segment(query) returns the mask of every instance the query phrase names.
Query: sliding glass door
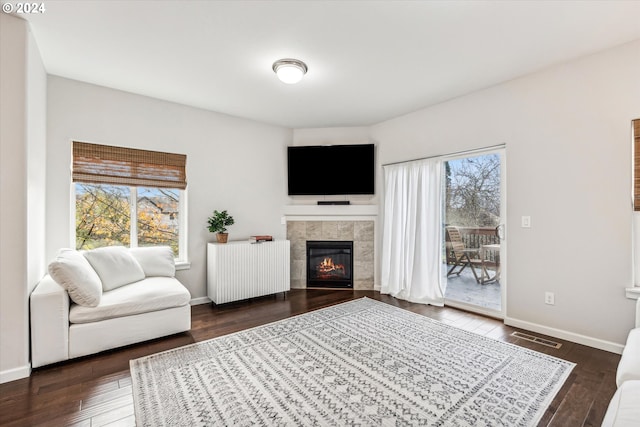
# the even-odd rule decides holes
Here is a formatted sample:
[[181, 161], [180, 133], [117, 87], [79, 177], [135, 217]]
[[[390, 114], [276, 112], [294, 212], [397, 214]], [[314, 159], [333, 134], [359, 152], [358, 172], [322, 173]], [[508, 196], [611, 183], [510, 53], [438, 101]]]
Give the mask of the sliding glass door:
[[505, 198], [504, 183], [505, 159], [504, 148], [447, 157], [443, 159], [443, 214], [444, 220], [443, 241], [443, 273], [446, 284], [445, 304], [498, 317], [504, 317], [504, 311], [506, 280]]

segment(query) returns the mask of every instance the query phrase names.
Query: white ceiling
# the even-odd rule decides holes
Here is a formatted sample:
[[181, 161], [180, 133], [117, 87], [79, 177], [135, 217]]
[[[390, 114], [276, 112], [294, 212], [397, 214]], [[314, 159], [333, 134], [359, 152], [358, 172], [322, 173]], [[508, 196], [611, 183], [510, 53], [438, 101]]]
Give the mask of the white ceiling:
[[[30, 21], [47, 73], [291, 128], [370, 125], [560, 63], [640, 38], [640, 1], [225, 1], [126, 1], [47, 1], [44, 14], [19, 15]], [[271, 70], [272, 62], [285, 56], [304, 60], [310, 69], [302, 82], [294, 86], [281, 83]]]

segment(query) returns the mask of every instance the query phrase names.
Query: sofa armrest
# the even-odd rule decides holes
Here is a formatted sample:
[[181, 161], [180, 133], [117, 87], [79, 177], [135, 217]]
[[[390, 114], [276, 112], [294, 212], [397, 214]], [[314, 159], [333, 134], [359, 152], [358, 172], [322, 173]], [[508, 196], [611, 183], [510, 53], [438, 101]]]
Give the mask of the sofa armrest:
[[627, 381], [619, 387], [610, 402], [604, 418], [601, 427], [631, 427], [640, 425], [640, 405], [637, 404], [640, 402], [640, 381]]
[[616, 383], [619, 388], [625, 381], [632, 380], [636, 380], [640, 381], [640, 328], [635, 328], [630, 331], [617, 368], [616, 375]]
[[31, 294], [30, 301], [31, 349], [32, 368], [69, 359], [69, 297], [66, 291], [47, 274], [38, 284]]

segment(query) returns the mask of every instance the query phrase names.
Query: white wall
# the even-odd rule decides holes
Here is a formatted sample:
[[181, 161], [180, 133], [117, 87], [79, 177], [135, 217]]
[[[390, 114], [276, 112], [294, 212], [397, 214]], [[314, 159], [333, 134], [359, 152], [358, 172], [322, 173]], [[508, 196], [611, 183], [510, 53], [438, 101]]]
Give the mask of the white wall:
[[[625, 298], [624, 288], [632, 286], [631, 139], [630, 121], [640, 116], [640, 40], [626, 45], [574, 61], [373, 126], [371, 132], [381, 164], [428, 156], [439, 155], [505, 143], [507, 156], [507, 206], [508, 248], [507, 323], [617, 351], [623, 343], [634, 319], [634, 301]], [[544, 305], [544, 291], [555, 292], [556, 306]], [[531, 215], [532, 229], [519, 228], [522, 215]]]
[[28, 295], [44, 272], [44, 212], [45, 188], [44, 139], [46, 123], [45, 101], [46, 91], [46, 75], [33, 38], [25, 21], [6, 14], [0, 14], [0, 21], [0, 135], [0, 377], [0, 383], [28, 376], [30, 372], [29, 351]]
[[294, 129], [293, 134], [293, 145], [299, 146], [308, 145], [323, 145], [327, 144], [331, 145], [344, 144], [363, 144], [370, 143], [370, 127], [342, 127], [338, 128], [312, 128]]
[[285, 238], [285, 226], [280, 223], [283, 207], [286, 203], [286, 146], [291, 144], [292, 134], [291, 130], [97, 86], [50, 75], [48, 84], [47, 199], [47, 258], [52, 259], [59, 248], [71, 245], [70, 183], [71, 141], [75, 140], [96, 143], [187, 154], [188, 205], [188, 252], [191, 269], [178, 272], [177, 276], [189, 289], [194, 299], [206, 296], [206, 242], [215, 241], [215, 236], [206, 229], [207, 221], [213, 210], [228, 210], [235, 220], [235, 224], [229, 228], [230, 240], [245, 239], [254, 234], [270, 234], [277, 238]]
[[38, 282], [46, 273], [47, 262], [45, 252], [46, 184], [46, 117], [47, 75], [37, 46], [33, 35], [30, 30], [28, 34], [27, 105], [27, 149], [26, 153], [27, 163], [27, 213], [28, 275], [27, 285], [29, 295]]

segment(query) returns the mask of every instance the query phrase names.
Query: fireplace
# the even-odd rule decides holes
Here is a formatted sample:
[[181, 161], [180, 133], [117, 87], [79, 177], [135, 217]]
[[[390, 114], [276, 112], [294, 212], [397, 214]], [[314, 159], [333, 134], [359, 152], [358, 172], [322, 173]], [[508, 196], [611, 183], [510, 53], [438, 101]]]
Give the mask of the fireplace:
[[306, 241], [307, 252], [307, 288], [319, 287], [322, 288], [328, 287], [335, 288], [353, 288], [353, 241]]

